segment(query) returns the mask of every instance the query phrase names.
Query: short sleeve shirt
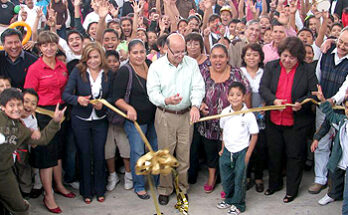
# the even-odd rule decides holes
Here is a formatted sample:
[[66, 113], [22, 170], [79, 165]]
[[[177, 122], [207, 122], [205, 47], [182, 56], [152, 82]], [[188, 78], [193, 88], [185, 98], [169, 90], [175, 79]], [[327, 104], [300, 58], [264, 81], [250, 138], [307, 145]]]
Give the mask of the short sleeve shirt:
[[15, 14], [14, 9], [15, 5], [11, 2], [9, 1], [5, 3], [0, 3], [0, 15], [1, 13], [0, 20], [0, 24], [7, 25], [9, 25], [11, 20]]
[[[227, 117], [222, 117], [220, 120], [220, 126], [223, 131], [223, 138], [224, 144], [228, 151], [233, 153], [238, 152], [249, 146], [250, 136], [252, 134], [257, 134], [259, 131], [258, 125], [254, 114], [250, 112], [250, 113], [229, 116]], [[222, 110], [221, 114], [225, 114], [234, 112], [231, 105]], [[246, 104], [245, 106], [244, 104], [242, 110], [247, 110]]]

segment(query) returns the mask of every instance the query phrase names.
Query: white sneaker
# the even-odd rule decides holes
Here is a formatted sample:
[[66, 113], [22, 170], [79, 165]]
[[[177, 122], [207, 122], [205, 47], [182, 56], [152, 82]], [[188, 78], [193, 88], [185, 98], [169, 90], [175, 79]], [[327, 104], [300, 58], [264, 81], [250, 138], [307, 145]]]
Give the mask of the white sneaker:
[[127, 190], [129, 190], [133, 188], [133, 181], [131, 172], [126, 172], [124, 176], [124, 188]]
[[78, 190], [79, 190], [79, 184], [80, 186], [79, 182], [71, 182], [73, 183], [69, 183], [69, 184], [73, 189]]
[[322, 205], [322, 206], [332, 202], [335, 201], [334, 199], [328, 196], [328, 194], [327, 194], [317, 202], [321, 205]]
[[231, 205], [231, 207], [227, 212], [228, 215], [239, 215], [241, 213], [239, 209], [234, 205]]
[[106, 188], [108, 191], [112, 191], [120, 181], [120, 180], [115, 172], [114, 174], [110, 174], [108, 177], [108, 183], [106, 187]]
[[217, 204], [217, 208], [222, 209], [226, 209], [231, 207], [231, 205], [226, 203], [225, 201], [222, 201]]

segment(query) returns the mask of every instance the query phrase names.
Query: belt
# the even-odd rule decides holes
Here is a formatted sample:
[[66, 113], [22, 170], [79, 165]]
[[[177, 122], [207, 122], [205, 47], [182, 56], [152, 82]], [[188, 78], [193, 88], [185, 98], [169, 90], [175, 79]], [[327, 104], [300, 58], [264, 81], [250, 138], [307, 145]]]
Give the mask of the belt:
[[180, 110], [176, 111], [171, 110], [163, 108], [164, 107], [156, 107], [159, 109], [164, 112], [166, 112], [179, 115], [183, 114], [189, 111], [190, 109], [190, 107]]

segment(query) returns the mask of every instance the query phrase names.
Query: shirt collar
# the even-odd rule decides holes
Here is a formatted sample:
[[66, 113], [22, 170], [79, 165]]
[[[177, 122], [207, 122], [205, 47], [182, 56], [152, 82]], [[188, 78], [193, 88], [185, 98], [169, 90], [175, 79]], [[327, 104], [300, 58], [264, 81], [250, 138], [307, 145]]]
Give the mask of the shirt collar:
[[[22, 50], [20, 54], [17, 58], [16, 61], [18, 58], [22, 58], [24, 61], [24, 54], [25, 54], [23, 50]], [[5, 56], [8, 57], [8, 54], [5, 50]]]
[[[240, 111], [248, 109], [247, 108], [247, 107], [243, 102], [243, 105], [241, 109], [242, 110], [238, 110]], [[237, 112], [232, 109], [232, 105], [230, 105], [230, 112], [229, 110], [230, 113]]]
[[[102, 75], [104, 72], [104, 71], [102, 68], [98, 74], [98, 77]], [[91, 73], [88, 67], [86, 70], [86, 71], [90, 76], [91, 74]]]
[[[166, 54], [162, 57], [165, 57], [165, 60], [168, 65], [175, 67], [169, 60], [168, 58], [168, 54]], [[186, 56], [184, 56], [184, 57], [181, 62], [180, 62], [176, 68], [180, 68], [182, 65], [184, 61]], [[169, 49], [168, 51], [170, 51]]]
[[[337, 50], [337, 46], [331, 53], [332, 54], [336, 54], [334, 55], [338, 57]], [[341, 60], [348, 59], [348, 54], [346, 55], [342, 58], [339, 59]]]
[[[60, 61], [56, 58], [56, 64], [54, 69], [59, 68], [59, 67], [62, 68], [64, 67], [62, 62]], [[46, 64], [43, 60], [41, 56], [40, 61], [42, 61], [43, 68], [52, 69], [52, 68], [47, 65]]]

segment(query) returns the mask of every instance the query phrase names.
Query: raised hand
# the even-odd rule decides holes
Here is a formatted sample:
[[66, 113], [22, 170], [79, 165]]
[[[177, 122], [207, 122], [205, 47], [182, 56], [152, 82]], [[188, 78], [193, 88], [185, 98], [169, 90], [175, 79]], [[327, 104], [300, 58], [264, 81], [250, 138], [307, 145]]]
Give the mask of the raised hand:
[[210, 8], [212, 8], [212, 1], [210, 0], [205, 0], [203, 1], [204, 5], [204, 6], [206, 10]]
[[74, 6], [76, 7], [80, 7], [81, 4], [81, 0], [74, 0]]
[[37, 18], [41, 18], [44, 14], [43, 13], [43, 7], [38, 7], [36, 10], [36, 12]]
[[322, 102], [326, 101], [326, 100], [323, 94], [321, 86], [318, 84], [317, 86], [317, 90], [316, 92], [312, 92], [312, 95], [318, 96], [316, 97]]
[[108, 1], [102, 0], [98, 2], [100, 4], [98, 4], [96, 13], [98, 14], [100, 18], [104, 18], [108, 15], [109, 11], [109, 5]]
[[139, 14], [140, 14], [142, 10], [142, 6], [144, 6], [139, 2], [138, 4], [135, 0], [135, 2], [133, 2], [132, 8], [133, 6], [134, 13]]
[[290, 5], [289, 10], [290, 8], [290, 13], [293, 14], [295, 14], [297, 10], [298, 0], [296, 0], [294, 4], [293, 2], [294, 2], [293, 0], [292, 3]]
[[109, 4], [109, 9], [108, 7], [109, 11], [109, 13], [113, 16], [111, 17], [115, 17], [114, 18], [118, 16], [119, 11], [119, 7], [115, 8], [113, 4]]
[[67, 107], [66, 106], [63, 110], [59, 110], [59, 102], [56, 106], [55, 112], [54, 113], [53, 120], [58, 123], [59, 122], [61, 122], [64, 116], [65, 110], [66, 112]]

